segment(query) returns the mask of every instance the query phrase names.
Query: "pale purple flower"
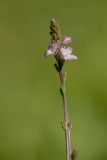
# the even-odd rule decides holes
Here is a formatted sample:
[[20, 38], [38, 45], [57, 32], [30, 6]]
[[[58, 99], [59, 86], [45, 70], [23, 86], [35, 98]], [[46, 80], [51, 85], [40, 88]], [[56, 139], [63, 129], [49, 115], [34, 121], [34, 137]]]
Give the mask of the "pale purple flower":
[[72, 52], [72, 48], [68, 47], [67, 48], [63, 47], [61, 47], [61, 49], [62, 55], [63, 55], [65, 60], [77, 60], [78, 59], [77, 56], [73, 55]]
[[59, 45], [58, 44], [57, 42], [53, 42], [52, 44], [52, 48], [54, 49], [55, 52], [57, 50]]
[[65, 37], [63, 41], [63, 44], [67, 44], [72, 42], [71, 37]]
[[56, 55], [58, 50], [58, 48], [59, 46], [57, 42], [52, 42], [54, 43], [49, 43], [48, 49], [45, 53], [44, 55], [47, 57], [47, 56], [52, 55]]

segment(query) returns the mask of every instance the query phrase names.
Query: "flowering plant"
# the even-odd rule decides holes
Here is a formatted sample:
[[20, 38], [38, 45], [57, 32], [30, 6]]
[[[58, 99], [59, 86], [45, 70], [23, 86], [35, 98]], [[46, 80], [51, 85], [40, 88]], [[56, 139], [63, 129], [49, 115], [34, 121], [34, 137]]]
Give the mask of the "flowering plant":
[[47, 56], [52, 55], [54, 56], [56, 60], [55, 67], [59, 75], [60, 79], [60, 92], [63, 99], [64, 117], [64, 121], [62, 122], [61, 123], [65, 133], [66, 145], [66, 160], [76, 160], [77, 156], [77, 151], [75, 149], [72, 151], [70, 139], [70, 135], [71, 123], [69, 122], [68, 115], [67, 99], [66, 94], [65, 86], [66, 74], [63, 70], [63, 66], [65, 61], [68, 60], [76, 60], [78, 59], [77, 56], [73, 55], [73, 52], [71, 47], [67, 47], [68, 44], [72, 42], [71, 38], [69, 37], [65, 37], [62, 42], [61, 37], [61, 36], [59, 27], [56, 21], [52, 18], [51, 21], [50, 28], [51, 42], [50, 42], [47, 50], [44, 55], [46, 56], [44, 57], [49, 57]]

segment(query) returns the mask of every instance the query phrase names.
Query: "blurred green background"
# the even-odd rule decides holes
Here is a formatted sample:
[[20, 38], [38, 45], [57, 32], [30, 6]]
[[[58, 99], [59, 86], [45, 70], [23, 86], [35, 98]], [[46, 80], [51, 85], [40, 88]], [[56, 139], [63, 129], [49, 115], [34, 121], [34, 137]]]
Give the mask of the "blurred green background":
[[69, 116], [72, 121], [73, 126], [72, 133], [72, 148], [76, 147], [79, 153], [78, 160], [107, 160], [107, 1], [105, 0], [54, 0], [55, 1], [47, 0], [0, 0], [0, 160], [65, 160], [65, 144], [64, 133], [61, 127], [60, 123], [63, 119], [63, 113], [62, 100], [59, 93], [59, 78], [53, 66], [55, 61], [53, 57], [44, 58], [44, 54], [50, 40], [49, 31], [49, 26], [51, 17], [55, 18], [60, 26], [63, 36], [71, 36], [73, 40], [72, 46], [75, 54], [79, 57], [78, 61], [68, 62], [65, 65], [64, 70], [68, 72], [67, 86], [67, 90], [69, 110]]

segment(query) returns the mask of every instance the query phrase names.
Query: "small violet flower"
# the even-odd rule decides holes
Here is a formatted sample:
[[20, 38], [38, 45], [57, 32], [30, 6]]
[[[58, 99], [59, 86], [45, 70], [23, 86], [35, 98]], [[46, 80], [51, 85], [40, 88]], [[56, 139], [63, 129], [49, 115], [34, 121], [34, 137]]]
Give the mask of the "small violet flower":
[[65, 37], [63, 41], [63, 44], [67, 44], [72, 42], [71, 38], [69, 37]]
[[77, 56], [73, 55], [72, 52], [72, 48], [68, 47], [67, 48], [63, 47], [61, 49], [62, 55], [63, 55], [65, 60], [77, 60]]
[[48, 47], [48, 49], [45, 53], [44, 55], [47, 57], [47, 56], [52, 55], [56, 55], [58, 51], [58, 43], [56, 42], [52, 42], [54, 43], [50, 43]]

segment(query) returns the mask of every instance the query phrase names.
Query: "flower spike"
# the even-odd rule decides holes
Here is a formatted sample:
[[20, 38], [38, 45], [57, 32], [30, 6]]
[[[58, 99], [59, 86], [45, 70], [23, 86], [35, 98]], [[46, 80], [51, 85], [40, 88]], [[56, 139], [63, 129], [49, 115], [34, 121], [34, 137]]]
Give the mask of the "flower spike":
[[70, 47], [65, 46], [67, 45], [72, 42], [72, 41], [71, 37], [65, 37], [63, 41], [61, 41], [61, 36], [59, 26], [56, 21], [52, 18], [51, 21], [50, 28], [51, 42], [50, 42], [47, 50], [44, 55], [47, 57], [47, 56], [52, 55], [53, 55], [58, 63], [58, 65], [59, 63], [61, 67], [60, 69], [62, 68], [65, 61], [68, 60], [76, 60], [78, 59], [77, 56], [73, 55], [72, 52], [72, 48]]

